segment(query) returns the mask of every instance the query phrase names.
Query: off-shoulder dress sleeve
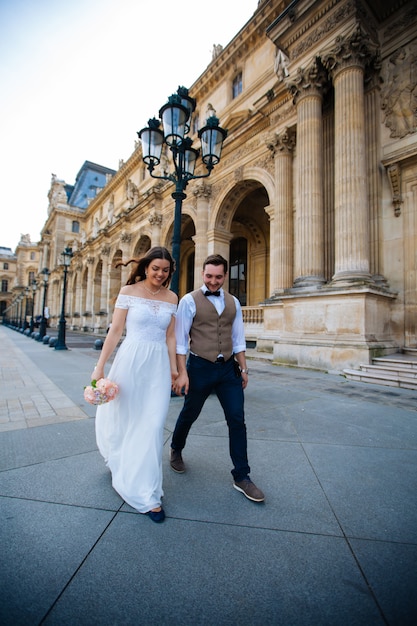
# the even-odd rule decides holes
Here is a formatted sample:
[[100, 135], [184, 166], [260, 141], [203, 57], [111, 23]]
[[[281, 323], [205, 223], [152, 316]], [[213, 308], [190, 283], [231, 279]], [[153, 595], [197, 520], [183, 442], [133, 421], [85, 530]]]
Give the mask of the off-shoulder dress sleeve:
[[115, 306], [115, 308], [126, 309], [130, 308], [129, 307], [129, 296], [121, 294], [119, 294], [116, 301]]

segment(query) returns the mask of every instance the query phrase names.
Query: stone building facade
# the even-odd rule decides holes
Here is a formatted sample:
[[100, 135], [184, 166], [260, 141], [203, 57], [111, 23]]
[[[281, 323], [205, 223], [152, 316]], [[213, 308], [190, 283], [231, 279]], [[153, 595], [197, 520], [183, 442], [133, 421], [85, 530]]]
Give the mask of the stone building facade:
[[6, 310], [10, 308], [15, 295], [13, 292], [13, 288], [16, 282], [17, 270], [17, 259], [16, 255], [11, 248], [0, 247], [0, 279], [1, 283], [0, 300], [0, 318], [2, 318]]
[[[229, 289], [243, 304], [247, 341], [262, 351], [273, 353], [274, 362], [337, 371], [369, 362], [374, 357], [417, 345], [417, 5], [405, 0], [260, 0], [253, 15], [226, 47], [215, 46], [211, 63], [188, 91], [198, 104], [190, 124], [190, 135], [198, 147], [197, 131], [213, 108], [227, 134], [220, 162], [208, 178], [189, 182], [182, 208], [180, 295], [199, 285], [203, 258], [216, 251], [230, 260]], [[146, 170], [139, 141], [131, 155], [83, 210], [69, 204], [62, 181], [52, 180], [49, 217], [41, 236], [39, 269], [46, 266], [51, 270], [48, 300], [53, 323], [58, 321], [62, 283], [58, 255], [67, 244], [74, 250], [68, 279], [67, 324], [74, 329], [102, 333], [110, 322], [114, 299], [127, 277], [127, 270], [115, 267], [118, 261], [138, 257], [153, 245], [171, 246], [174, 216], [173, 183], [153, 179]], [[161, 162], [161, 172], [169, 166], [169, 157]], [[206, 173], [201, 162], [195, 173]], [[79, 232], [74, 232], [73, 221], [79, 221]]]

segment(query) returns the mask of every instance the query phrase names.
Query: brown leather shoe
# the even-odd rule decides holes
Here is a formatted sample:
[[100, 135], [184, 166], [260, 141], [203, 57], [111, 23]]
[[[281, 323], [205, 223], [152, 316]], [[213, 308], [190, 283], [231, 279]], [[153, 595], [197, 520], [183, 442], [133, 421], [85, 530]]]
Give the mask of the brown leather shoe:
[[249, 478], [243, 480], [238, 482], [235, 481], [233, 484], [234, 488], [244, 494], [249, 500], [256, 502], [263, 502], [265, 499], [263, 492], [258, 488], [256, 486]]
[[184, 473], [185, 471], [185, 465], [182, 458], [181, 451], [177, 451], [171, 448], [170, 449], [170, 465], [173, 470], [178, 473]]

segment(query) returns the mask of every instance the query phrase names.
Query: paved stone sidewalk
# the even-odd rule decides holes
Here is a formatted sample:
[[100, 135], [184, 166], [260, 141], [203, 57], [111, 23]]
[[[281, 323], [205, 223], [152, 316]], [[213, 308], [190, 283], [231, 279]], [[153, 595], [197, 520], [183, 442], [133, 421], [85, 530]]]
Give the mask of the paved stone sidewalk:
[[[49, 424], [87, 418], [86, 413], [78, 406], [43, 373], [22, 351], [17, 349], [9, 330], [0, 327], [0, 432], [24, 428], [41, 426]], [[22, 335], [16, 336], [24, 342], [29, 342], [35, 340]], [[44, 351], [44, 357], [48, 356], [46, 351], [51, 349], [46, 346], [39, 346]]]
[[342, 376], [276, 366], [264, 361], [250, 360], [250, 380], [245, 396], [251, 476], [267, 495], [265, 503], [257, 506], [232, 488], [227, 428], [216, 396], [210, 396], [187, 441], [184, 457], [188, 471], [180, 476], [170, 470], [168, 458], [170, 439], [183, 399], [171, 398], [165, 429], [163, 462], [166, 521], [159, 526], [129, 507], [112, 488], [110, 474], [96, 447], [94, 407], [84, 402], [82, 392], [97, 358], [93, 337], [69, 335], [69, 351], [56, 351], [12, 330], [0, 326], [1, 413], [4, 431], [0, 433], [0, 626], [172, 626], [406, 626], [414, 626], [417, 620], [417, 392], [346, 381]]

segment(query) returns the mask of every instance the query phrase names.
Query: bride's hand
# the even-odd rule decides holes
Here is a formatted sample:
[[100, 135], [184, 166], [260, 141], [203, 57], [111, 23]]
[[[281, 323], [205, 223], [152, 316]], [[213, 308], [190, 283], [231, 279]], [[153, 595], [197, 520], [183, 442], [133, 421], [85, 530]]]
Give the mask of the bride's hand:
[[92, 373], [91, 378], [91, 380], [100, 380], [100, 379], [105, 377], [104, 374], [104, 369], [101, 367], [96, 366]]

